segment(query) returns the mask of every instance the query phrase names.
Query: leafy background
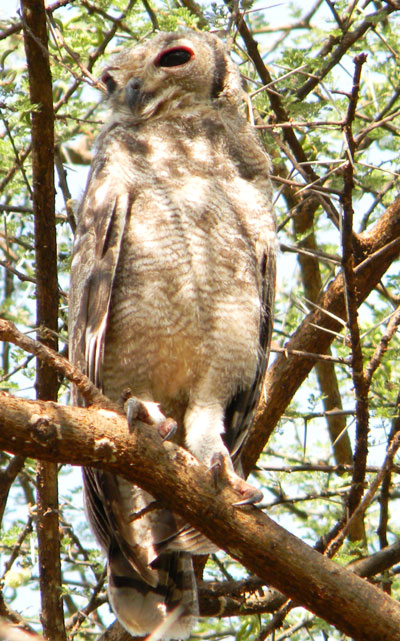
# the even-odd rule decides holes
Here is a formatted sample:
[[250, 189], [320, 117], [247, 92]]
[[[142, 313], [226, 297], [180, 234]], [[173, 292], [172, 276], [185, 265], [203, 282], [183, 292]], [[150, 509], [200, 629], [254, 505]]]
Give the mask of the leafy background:
[[[398, 196], [400, 85], [400, 8], [390, 2], [331, 2], [251, 3], [196, 3], [191, 0], [164, 2], [63, 0], [48, 5], [47, 15], [56, 131], [56, 209], [60, 297], [59, 350], [66, 354], [68, 283], [75, 208], [85, 184], [93, 142], [106, 115], [98, 79], [108, 55], [159, 30], [193, 29], [222, 31], [240, 68], [249, 99], [242, 111], [251, 115], [273, 160], [275, 193], [280, 247], [275, 325], [271, 363], [277, 357], [327, 287], [342, 269], [343, 241], [341, 233], [349, 143], [344, 124], [348, 124], [356, 143], [351, 162], [354, 186], [351, 192], [354, 234], [368, 233]], [[352, 331], [341, 321], [342, 331], [335, 336], [329, 353], [320, 359], [286, 408], [253, 473], [253, 481], [264, 488], [263, 507], [271, 517], [312, 546], [342, 525], [348, 515], [349, 497], [355, 486], [353, 461], [362, 466], [357, 448], [360, 426], [352, 360], [355, 350]], [[31, 102], [19, 7], [10, 3], [0, 23], [0, 316], [30, 334], [35, 332], [35, 267], [31, 153]], [[3, 517], [0, 546], [0, 615], [26, 623], [41, 632], [36, 533], [36, 462], [1, 454], [0, 513]], [[63, 594], [68, 637], [82, 639], [98, 637], [113, 620], [106, 600], [102, 558], [95, 545], [82, 510], [80, 471], [61, 465], [59, 472]], [[367, 396], [369, 423], [363, 433], [369, 449], [364, 456], [363, 490], [368, 488], [383, 464], [389, 442], [398, 430], [399, 339], [393, 330], [385, 354], [379, 354]], [[281, 639], [306, 640], [345, 639], [342, 634], [299, 607], [284, 614], [269, 612], [221, 618], [201, 618], [193, 638]], [[364, 514], [354, 522], [335, 559], [342, 565], [374, 554], [399, 540], [397, 461], [393, 462]], [[399, 323], [398, 263], [394, 261], [358, 311], [358, 324], [364, 373], [391, 322]], [[35, 358], [12, 344], [1, 343], [0, 389], [27, 398], [34, 398]], [[209, 559], [203, 577], [206, 581], [241, 581], [248, 572], [222, 552]], [[394, 597], [398, 596], [399, 551], [390, 566], [369, 578]], [[249, 54], [251, 42], [241, 28], [244, 22], [251, 37], [257, 40], [268, 82]], [[356, 100], [352, 94], [356, 54], [367, 53]], [[69, 402], [68, 384], [61, 380], [59, 400]], [[304, 157], [300, 158], [288, 132], [292, 132]], [[280, 111], [273, 102], [274, 92], [279, 98]], [[349, 118], [350, 104], [356, 112]]]

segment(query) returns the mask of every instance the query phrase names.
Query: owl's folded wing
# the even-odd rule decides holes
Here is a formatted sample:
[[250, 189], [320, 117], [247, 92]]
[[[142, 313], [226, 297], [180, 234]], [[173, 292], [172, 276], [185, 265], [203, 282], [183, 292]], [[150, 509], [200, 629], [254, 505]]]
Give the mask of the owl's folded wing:
[[128, 193], [121, 190], [108, 172], [106, 166], [95, 172], [89, 177], [88, 186], [81, 206], [75, 241], [74, 252], [71, 269], [71, 286], [69, 308], [70, 348], [70, 360], [84, 371], [98, 387], [102, 389], [102, 366], [104, 347], [104, 339], [113, 283], [121, 247], [121, 241], [126, 219], [130, 206]]
[[226, 409], [225, 416], [225, 440], [237, 470], [241, 474], [240, 459], [240, 454], [253, 420], [256, 409], [263, 391], [263, 383], [268, 362], [273, 321], [273, 314], [275, 295], [276, 263], [275, 252], [275, 243], [271, 241], [271, 244], [266, 245], [259, 264], [262, 302], [260, 320], [258, 360], [258, 365], [255, 377], [251, 386], [240, 390], [234, 395]]

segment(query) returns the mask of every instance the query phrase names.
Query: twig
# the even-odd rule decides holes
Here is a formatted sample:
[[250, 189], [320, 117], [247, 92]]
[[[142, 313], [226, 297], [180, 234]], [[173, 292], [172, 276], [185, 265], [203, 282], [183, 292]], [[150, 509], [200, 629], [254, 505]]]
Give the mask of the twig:
[[[395, 466], [393, 465], [387, 469], [383, 478], [379, 500], [380, 504], [379, 524], [377, 530], [378, 535], [381, 547], [384, 547], [388, 545], [387, 534], [387, 529], [389, 521], [389, 494], [392, 476], [392, 474], [395, 470]], [[392, 422], [390, 433], [388, 439], [389, 448], [391, 441], [400, 433], [400, 391], [397, 396], [396, 405], [398, 412]]]
[[295, 604], [291, 599], [288, 599], [279, 609], [272, 617], [268, 624], [264, 627], [262, 629], [254, 641], [264, 641], [270, 634], [274, 633], [277, 629], [281, 627], [286, 616], [289, 614], [290, 610], [297, 606]]
[[362, 500], [352, 514], [334, 540], [331, 541], [326, 551], [327, 556], [332, 557], [342, 544], [353, 521], [360, 515], [364, 514], [376, 493], [387, 471], [391, 468], [393, 461], [395, 455], [400, 446], [400, 433], [397, 433], [393, 439], [389, 447], [383, 464], [381, 469], [372, 482], [368, 490]]
[[[318, 58], [326, 61], [323, 66], [316, 75], [317, 77], [309, 79], [295, 94], [300, 102], [307, 96], [340, 61], [347, 52], [354, 44], [362, 39], [375, 23], [376, 18], [382, 20], [387, 16], [394, 12], [399, 10], [398, 6], [387, 3], [386, 7], [366, 16], [364, 21], [353, 31], [345, 31], [341, 36], [334, 39], [333, 44], [338, 44], [331, 54], [328, 58], [324, 49], [317, 54]], [[332, 42], [328, 42], [328, 46], [332, 48]]]
[[305, 356], [303, 357], [313, 359], [316, 361], [325, 361], [339, 363], [345, 365], [349, 365], [349, 361], [344, 358], [336, 357], [326, 354], [311, 353], [301, 350], [295, 350], [289, 349], [273, 346], [270, 351], [274, 353], [280, 353], [289, 355], [289, 354]]
[[34, 355], [38, 358], [61, 374], [71, 382], [75, 384], [84, 398], [87, 404], [98, 404], [105, 408], [116, 410], [117, 406], [99, 391], [89, 378], [81, 372], [78, 368], [74, 366], [65, 358], [47, 346], [21, 333], [11, 321], [6, 321], [0, 318], [0, 340], [11, 342], [26, 351]]
[[29, 355], [29, 356], [25, 358], [23, 362], [17, 367], [0, 377], [0, 382], [4, 382], [8, 380], [14, 376], [17, 372], [22, 371], [28, 366], [31, 361], [33, 357], [33, 355]]
[[[344, 464], [332, 465], [311, 462], [309, 463], [277, 466], [271, 465], [258, 464], [256, 469], [265, 472], [287, 473], [290, 474], [298, 472], [306, 472], [315, 471], [329, 474], [336, 473], [341, 474], [345, 472], [351, 473], [353, 469], [353, 465]], [[381, 467], [373, 466], [367, 466], [366, 471], [369, 473], [378, 473], [381, 469]], [[400, 465], [393, 465], [392, 470], [398, 474], [400, 474]]]
[[393, 313], [390, 319], [385, 332], [382, 336], [379, 343], [376, 348], [373, 355], [370, 360], [365, 369], [365, 378], [368, 386], [371, 382], [372, 377], [382, 360], [383, 356], [387, 350], [389, 343], [400, 324], [400, 305]]
[[356, 444], [354, 456], [353, 485], [348, 498], [348, 509], [351, 516], [359, 503], [363, 492], [368, 445], [367, 441], [368, 437], [369, 412], [368, 407], [368, 385], [363, 370], [363, 359], [358, 322], [358, 305], [356, 285], [356, 278], [354, 270], [353, 219], [352, 193], [354, 184], [354, 171], [353, 160], [356, 147], [352, 132], [360, 86], [360, 80], [362, 67], [366, 60], [366, 54], [360, 54], [354, 58], [355, 68], [352, 90], [348, 107], [345, 124], [343, 129], [347, 146], [348, 160], [343, 170], [344, 184], [341, 200], [343, 209], [342, 224], [342, 248], [343, 256], [342, 260], [345, 289], [345, 299], [347, 319], [352, 353], [352, 372], [356, 398]]
[[12, 147], [17, 166], [21, 173], [29, 195], [32, 199], [32, 193], [31, 186], [28, 179], [23, 165], [23, 161], [20, 158], [19, 153], [14, 141], [14, 138], [10, 129], [6, 118], [2, 116], [2, 120], [9, 139]]
[[[18, 33], [22, 28], [22, 21], [19, 21], [4, 31], [0, 33], [0, 40], [4, 39], [15, 33]], [[58, 0], [51, 5], [47, 6], [45, 9], [47, 13], [51, 13], [59, 8], [63, 7], [74, 2], [74, 0]]]
[[340, 265], [341, 261], [339, 257], [313, 248], [308, 247], [306, 248], [293, 245], [289, 245], [285, 243], [280, 243], [280, 251], [285, 252], [291, 252], [312, 257], [316, 259], [320, 259], [322, 262], [326, 262], [331, 263], [336, 265]]
[[[0, 580], [3, 581], [6, 574], [11, 568], [15, 561], [18, 557], [22, 546], [26, 538], [32, 531], [33, 517], [30, 515], [24, 528], [20, 533], [17, 540], [7, 561], [2, 569], [2, 574]], [[14, 457], [19, 459], [23, 457], [21, 457]]]
[[5, 507], [7, 500], [10, 488], [15, 479], [23, 467], [25, 458], [20, 456], [15, 456], [10, 460], [6, 469], [0, 472], [0, 525], [2, 522]]
[[21, 282], [30, 282], [36, 284], [36, 282], [35, 278], [28, 276], [25, 274], [19, 271], [10, 265], [9, 261], [6, 261], [0, 260], [0, 266], [4, 267], [5, 269], [11, 273], [12, 273], [18, 277]]
[[85, 607], [85, 608], [79, 610], [66, 621], [66, 628], [69, 633], [69, 638], [73, 639], [78, 632], [81, 625], [86, 619], [91, 612], [107, 601], [107, 597], [100, 597], [99, 595], [103, 587], [107, 572], [106, 567], [102, 573], [93, 589], [89, 600]]
[[158, 22], [157, 16], [155, 12], [148, 1], [149, 0], [142, 0], [144, 6], [148, 15], [153, 26], [154, 31], [160, 30], [160, 26]]

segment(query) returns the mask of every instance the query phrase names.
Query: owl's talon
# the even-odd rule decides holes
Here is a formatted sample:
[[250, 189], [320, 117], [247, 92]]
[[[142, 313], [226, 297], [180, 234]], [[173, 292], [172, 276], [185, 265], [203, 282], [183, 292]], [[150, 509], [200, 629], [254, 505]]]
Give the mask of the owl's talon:
[[214, 488], [217, 489], [222, 473], [224, 469], [224, 465], [225, 461], [223, 455], [220, 453], [216, 453], [212, 456], [209, 470], [211, 471], [213, 482]]
[[163, 441], [171, 439], [177, 430], [178, 426], [176, 421], [171, 418], [167, 418], [157, 425], [157, 430], [163, 440]]
[[136, 419], [143, 420], [143, 418], [140, 418], [141, 410], [141, 405], [142, 405], [140, 400], [132, 396], [125, 401], [124, 406], [125, 411], [128, 424], [131, 430]]

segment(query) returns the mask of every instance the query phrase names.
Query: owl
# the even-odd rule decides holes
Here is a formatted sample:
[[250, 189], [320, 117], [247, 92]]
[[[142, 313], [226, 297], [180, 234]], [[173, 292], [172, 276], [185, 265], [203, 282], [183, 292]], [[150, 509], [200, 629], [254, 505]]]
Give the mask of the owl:
[[[71, 272], [70, 303], [70, 358], [112, 399], [119, 402], [127, 388], [144, 403], [154, 422], [154, 432], [165, 433], [165, 417], [172, 417], [177, 427], [169, 437], [187, 449], [210, 469], [210, 483], [225, 475], [238, 494], [238, 505], [260, 501], [260, 492], [241, 477], [240, 452], [262, 389], [270, 339], [275, 282], [275, 233], [269, 160], [240, 110], [242, 93], [239, 71], [216, 35], [186, 31], [160, 34], [115, 56], [101, 76], [109, 94], [110, 116], [96, 143], [94, 158], [79, 212]], [[166, 508], [154, 503], [154, 497], [115, 474], [88, 468], [84, 470], [84, 495], [88, 520], [99, 543], [108, 557], [108, 597], [117, 618], [132, 635], [144, 635], [159, 627], [158, 638], [187, 639], [199, 611], [191, 555], [215, 549], [207, 539]]]

